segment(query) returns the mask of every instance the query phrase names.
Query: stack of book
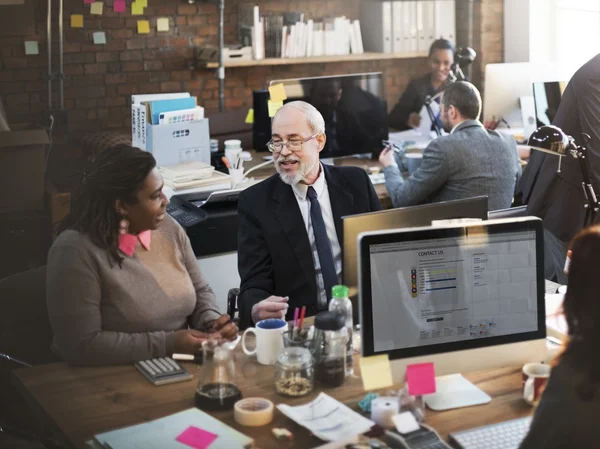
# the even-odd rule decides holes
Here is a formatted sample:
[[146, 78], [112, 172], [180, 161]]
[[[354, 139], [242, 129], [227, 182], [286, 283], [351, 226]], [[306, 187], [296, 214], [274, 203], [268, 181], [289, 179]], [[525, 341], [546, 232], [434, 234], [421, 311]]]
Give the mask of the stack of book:
[[189, 189], [193, 189], [206, 186], [213, 186], [218, 184], [229, 183], [230, 179], [229, 175], [216, 171], [213, 166], [202, 162], [195, 161], [193, 162], [186, 162], [174, 165], [160, 166], [159, 170], [163, 178], [165, 185], [175, 190]]

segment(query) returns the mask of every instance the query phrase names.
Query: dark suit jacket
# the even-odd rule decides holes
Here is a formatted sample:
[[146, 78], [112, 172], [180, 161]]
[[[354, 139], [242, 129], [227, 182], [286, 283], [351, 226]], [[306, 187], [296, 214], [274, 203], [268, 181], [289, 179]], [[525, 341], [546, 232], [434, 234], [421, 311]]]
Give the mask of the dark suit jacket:
[[[313, 257], [305, 225], [292, 187], [282, 182], [277, 174], [247, 189], [239, 195], [238, 204], [239, 227], [238, 232], [238, 266], [241, 282], [238, 303], [240, 318], [240, 327], [244, 328], [252, 324], [251, 312], [253, 305], [273, 295], [289, 297], [288, 320], [292, 319], [295, 307], [307, 305], [306, 317], [317, 313], [317, 287]], [[339, 243], [343, 245], [342, 232], [342, 216], [381, 210], [381, 205], [371, 182], [364, 170], [356, 167], [336, 167], [323, 165]]]
[[431, 75], [428, 74], [420, 78], [411, 81], [397, 103], [389, 114], [388, 121], [390, 127], [400, 131], [411, 129], [408, 124], [408, 118], [411, 113], [419, 113], [424, 105], [426, 97], [435, 95], [436, 91], [431, 84]]
[[[542, 218], [546, 229], [564, 242], [570, 241], [583, 225], [585, 212], [584, 207], [585, 202], [581, 184], [581, 174], [578, 161], [569, 156], [562, 158], [561, 173], [557, 173], [558, 157], [533, 150], [517, 190], [523, 204], [527, 204], [527, 213]], [[575, 139], [581, 145], [581, 133], [588, 133], [593, 138], [588, 145], [588, 157], [596, 191], [600, 188], [600, 55], [597, 55], [577, 71], [569, 83], [564, 93], [553, 124]]]

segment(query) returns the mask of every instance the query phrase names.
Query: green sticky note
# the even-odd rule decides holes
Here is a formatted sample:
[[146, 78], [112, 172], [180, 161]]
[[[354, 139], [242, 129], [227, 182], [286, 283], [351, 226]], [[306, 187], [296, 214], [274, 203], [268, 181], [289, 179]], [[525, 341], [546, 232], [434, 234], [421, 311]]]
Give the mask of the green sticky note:
[[38, 42], [36, 41], [25, 41], [25, 54], [28, 55], [38, 55], [39, 53], [39, 49]]
[[136, 1], [137, 2], [133, 2], [131, 6], [131, 11], [132, 15], [143, 15], [144, 11], [144, 6]]
[[169, 31], [169, 18], [158, 18], [157, 21], [157, 31], [161, 32], [165, 32]]
[[139, 35], [140, 34], [148, 34], [150, 31], [150, 26], [149, 21], [145, 20], [139, 20], [137, 23], [137, 27]]
[[75, 14], [73, 15], [71, 15], [71, 27], [74, 28], [83, 28], [83, 15]]
[[90, 9], [90, 13], [94, 15], [102, 15], [103, 13], [103, 2], [95, 2], [91, 4]]
[[361, 357], [359, 362], [360, 364], [362, 380], [365, 391], [380, 389], [392, 386], [393, 382], [388, 354], [374, 356], [363, 358]]
[[278, 101], [268, 100], [268, 113], [269, 117], [273, 118], [277, 112], [283, 105], [283, 101]]
[[254, 112], [252, 108], [248, 111], [245, 121], [245, 123], [249, 124], [253, 124], [254, 122]]

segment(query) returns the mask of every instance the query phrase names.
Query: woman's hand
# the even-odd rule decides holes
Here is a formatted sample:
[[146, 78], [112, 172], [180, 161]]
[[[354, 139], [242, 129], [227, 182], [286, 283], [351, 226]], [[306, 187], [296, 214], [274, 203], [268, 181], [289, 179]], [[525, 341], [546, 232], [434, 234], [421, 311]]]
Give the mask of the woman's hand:
[[214, 321], [211, 326], [211, 332], [217, 333], [224, 339], [231, 341], [236, 339], [238, 335], [238, 328], [235, 323], [231, 320], [230, 315], [224, 314]]
[[222, 338], [220, 334], [217, 333], [211, 334], [190, 329], [185, 329], [183, 330], [179, 330], [175, 332], [175, 337], [174, 352], [184, 354], [194, 354], [202, 350], [202, 343], [207, 340], [212, 339], [220, 340]]

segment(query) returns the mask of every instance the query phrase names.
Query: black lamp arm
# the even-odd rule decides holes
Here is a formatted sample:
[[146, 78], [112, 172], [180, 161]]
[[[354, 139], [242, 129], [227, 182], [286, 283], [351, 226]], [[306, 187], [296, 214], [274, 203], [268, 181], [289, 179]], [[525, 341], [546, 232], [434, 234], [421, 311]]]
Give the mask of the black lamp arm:
[[600, 208], [600, 203], [594, 187], [589, 164], [587, 144], [590, 139], [589, 135], [583, 134], [583, 145], [577, 145], [573, 142], [570, 144], [574, 147], [571, 150], [571, 154], [578, 159], [582, 176], [582, 186], [586, 200], [586, 213], [584, 222], [584, 226], [588, 226], [595, 223], [597, 214]]

